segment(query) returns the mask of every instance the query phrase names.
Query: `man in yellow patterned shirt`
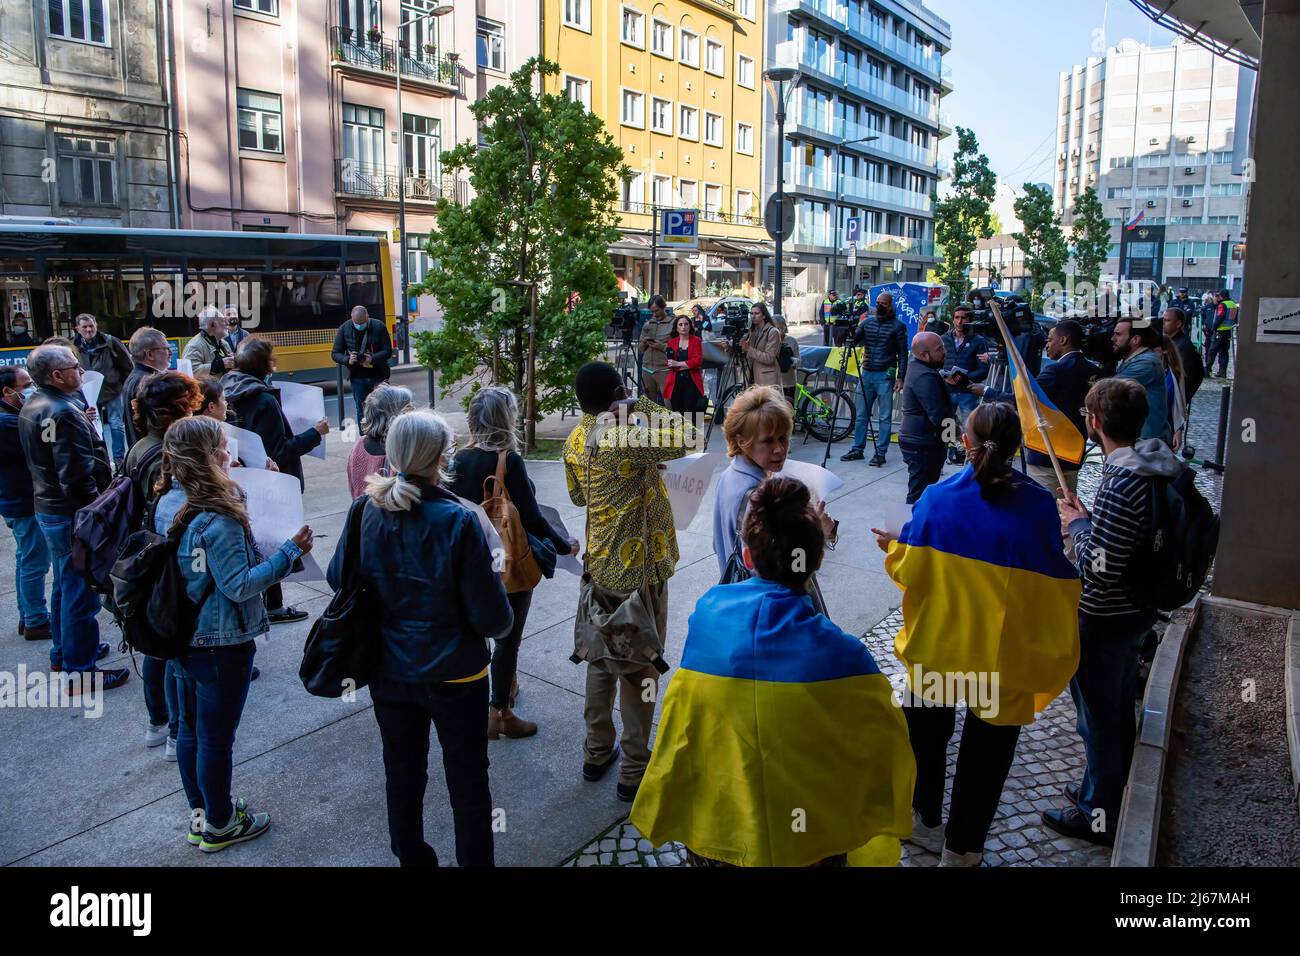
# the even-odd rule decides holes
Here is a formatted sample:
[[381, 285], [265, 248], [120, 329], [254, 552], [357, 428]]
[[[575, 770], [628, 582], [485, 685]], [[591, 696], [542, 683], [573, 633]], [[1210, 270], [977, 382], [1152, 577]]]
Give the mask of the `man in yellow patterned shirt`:
[[[594, 584], [613, 593], [607, 597], [619, 602], [644, 586], [643, 599], [655, 617], [661, 647], [666, 638], [667, 586], [679, 556], [670, 502], [659, 469], [660, 463], [681, 457], [700, 440], [698, 431], [682, 417], [645, 398], [629, 399], [616, 369], [604, 362], [591, 362], [579, 370], [574, 387], [584, 417], [566, 441], [563, 457], [569, 494], [574, 504], [588, 507], [585, 567]], [[617, 791], [620, 799], [632, 802], [650, 757], [649, 740], [657, 695], [658, 671], [651, 665], [630, 672], [625, 666], [615, 669], [602, 660], [588, 663], [584, 713], [586, 728], [583, 775], [588, 781], [600, 780], [620, 755], [612, 714], [617, 687], [623, 726], [622, 763]], [[600, 430], [589, 453], [588, 437]]]

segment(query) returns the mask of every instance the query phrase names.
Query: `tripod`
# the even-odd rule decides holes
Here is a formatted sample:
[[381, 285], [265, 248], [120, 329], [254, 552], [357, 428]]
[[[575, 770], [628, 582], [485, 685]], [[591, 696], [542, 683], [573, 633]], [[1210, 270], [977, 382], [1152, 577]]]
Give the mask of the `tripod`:
[[708, 449], [713, 427], [720, 420], [724, 418], [733, 400], [751, 384], [749, 365], [737, 344], [727, 342], [729, 362], [720, 368], [716, 377], [713, 400], [713, 410], [705, 435], [704, 448]]
[[[874, 444], [876, 434], [871, 415], [874, 408], [875, 395], [867, 396], [860, 353], [862, 346], [853, 341], [851, 335], [845, 337], [844, 344], [840, 346], [841, 356], [840, 366], [837, 372], [835, 389], [839, 393], [844, 394], [844, 381], [851, 360], [858, 371], [857, 380], [857, 389], [863, 405], [867, 431], [867, 439]], [[828, 435], [822, 466], [826, 467], [835, 438], [833, 430]], [[837, 406], [834, 415], [838, 419], [839, 411]]]
[[[1010, 374], [1010, 367], [1004, 350], [994, 347], [989, 348], [989, 372], [984, 383], [986, 387], [986, 391], [978, 404], [983, 404], [990, 401], [989, 394], [993, 391], [1012, 391], [1012, 386]], [[1024, 442], [1022, 440], [1019, 451], [1022, 473], [1027, 474], [1027, 460]], [[1006, 347], [1014, 348], [1014, 344]]]

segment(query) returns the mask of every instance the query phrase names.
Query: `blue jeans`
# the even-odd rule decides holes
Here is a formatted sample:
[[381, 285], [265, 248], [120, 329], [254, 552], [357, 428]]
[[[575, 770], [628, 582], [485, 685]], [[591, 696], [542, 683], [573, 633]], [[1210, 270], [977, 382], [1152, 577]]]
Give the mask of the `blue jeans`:
[[351, 380], [351, 387], [355, 408], [355, 419], [359, 430], [363, 418], [364, 406], [366, 399], [382, 381], [376, 378], [368, 378], [356, 377]]
[[181, 672], [178, 662], [164, 660], [144, 655], [140, 670], [146, 707], [150, 723], [155, 727], [166, 723], [169, 729], [169, 737], [176, 739], [178, 735]]
[[868, 418], [870, 411], [868, 404], [878, 407], [875, 442], [875, 453], [882, 458], [886, 457], [892, 434], [892, 416], [895, 379], [886, 371], [863, 371], [860, 385], [857, 394], [857, 414], [853, 450], [864, 451], [867, 439]]
[[192, 649], [176, 661], [180, 678], [179, 721], [176, 749], [181, 780], [191, 809], [204, 808], [207, 824], [214, 829], [225, 828], [232, 815], [231, 787], [233, 768], [233, 745], [250, 683], [252, 666], [256, 650], [253, 640], [241, 644]]
[[100, 608], [100, 599], [71, 564], [73, 516], [38, 514], [36, 518], [51, 558], [54, 572], [50, 606], [51, 638], [50, 665], [70, 672], [94, 670], [99, 640], [99, 630], [96, 616]]
[[964, 432], [966, 420], [971, 412], [976, 408], [980, 400], [977, 396], [968, 392], [953, 392], [952, 397], [960, 428]]
[[123, 402], [120, 398], [98, 407], [98, 411], [105, 431], [105, 442], [109, 452], [111, 460], [116, 463], [124, 459], [128, 451], [125, 432], [123, 414]]
[[50, 567], [49, 551], [36, 519], [33, 515], [19, 518], [4, 518], [5, 523], [14, 536], [16, 547], [15, 581], [20, 619], [25, 628], [44, 627], [50, 620], [44, 591], [45, 577]]
[[1094, 810], [1103, 810], [1106, 831], [1114, 835], [1134, 748], [1136, 735], [1135, 707], [1141, 640], [1156, 620], [1154, 611], [1111, 617], [1094, 617], [1080, 613], [1080, 657], [1078, 670], [1069, 685], [1077, 713], [1077, 729], [1085, 748], [1086, 763], [1077, 806], [1092, 822]]

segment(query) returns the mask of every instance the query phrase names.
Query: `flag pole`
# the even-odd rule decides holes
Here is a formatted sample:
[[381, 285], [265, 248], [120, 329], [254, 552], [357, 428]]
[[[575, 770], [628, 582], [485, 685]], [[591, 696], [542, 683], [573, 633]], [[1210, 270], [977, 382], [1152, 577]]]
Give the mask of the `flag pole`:
[[1036, 424], [1043, 440], [1063, 494], [1068, 494], [1068, 486], [1060, 463], [1055, 451], [1049, 434], [1048, 423], [1044, 416], [1028, 377], [1028, 372], [1003, 320], [999, 306], [994, 298], [989, 304], [1017, 376], [1026, 376], [1022, 384], [1037, 420]]

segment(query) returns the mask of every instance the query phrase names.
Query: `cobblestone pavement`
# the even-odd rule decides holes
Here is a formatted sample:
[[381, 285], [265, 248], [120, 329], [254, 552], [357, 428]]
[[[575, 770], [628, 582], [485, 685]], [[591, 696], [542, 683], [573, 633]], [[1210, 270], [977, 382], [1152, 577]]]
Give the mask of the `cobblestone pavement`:
[[[1063, 837], [1041, 826], [1041, 811], [1063, 805], [1063, 786], [1080, 778], [1084, 761], [1082, 744], [1075, 732], [1075, 711], [1067, 690], [1052, 703], [1036, 723], [1022, 730], [1016, 754], [985, 849], [982, 865], [1108, 866], [1110, 849]], [[626, 818], [598, 835], [561, 865], [568, 866], [685, 866], [683, 846], [673, 843], [654, 848]], [[902, 677], [903, 670], [893, 653], [893, 640], [902, 622], [901, 608], [877, 623], [863, 638], [884, 673], [893, 679]], [[904, 842], [902, 866], [936, 866], [939, 856]], [[948, 756], [948, 795], [949, 799], [963, 717], [960, 713]]]

